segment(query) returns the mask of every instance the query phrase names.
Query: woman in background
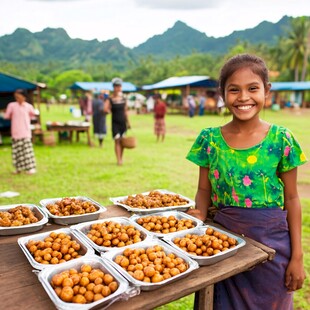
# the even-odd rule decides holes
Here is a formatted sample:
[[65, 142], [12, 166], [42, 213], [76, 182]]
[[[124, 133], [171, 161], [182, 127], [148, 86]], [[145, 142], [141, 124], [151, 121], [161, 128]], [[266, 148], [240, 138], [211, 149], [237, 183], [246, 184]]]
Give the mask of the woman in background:
[[121, 142], [122, 139], [125, 135], [127, 130], [130, 126], [128, 119], [127, 102], [122, 92], [122, 80], [119, 78], [115, 78], [112, 80], [113, 88], [113, 92], [109, 98], [105, 100], [105, 104], [104, 111], [112, 114], [112, 134], [115, 144], [115, 152], [118, 166], [123, 164], [123, 153], [124, 149]]
[[94, 97], [92, 101], [93, 120], [94, 134], [96, 138], [98, 138], [99, 142], [99, 146], [102, 147], [104, 138], [106, 134], [106, 114], [104, 111], [104, 105], [103, 100], [100, 99], [99, 94], [100, 93], [94, 93]]
[[165, 122], [166, 106], [165, 102], [162, 101], [161, 98], [160, 94], [155, 94], [157, 95], [154, 95], [155, 102], [154, 109], [154, 115], [155, 119], [154, 128], [155, 135], [157, 136], [157, 142], [159, 142], [161, 136], [161, 141], [163, 142], [165, 138], [166, 129], [165, 126]]
[[14, 96], [16, 101], [8, 104], [4, 118], [12, 120], [11, 121], [12, 153], [13, 164], [15, 168], [14, 174], [18, 174], [22, 171], [26, 171], [27, 174], [32, 174], [36, 173], [36, 165], [31, 137], [31, 118], [35, 117], [35, 112], [33, 106], [26, 102], [26, 94], [24, 90], [19, 89], [15, 91]]

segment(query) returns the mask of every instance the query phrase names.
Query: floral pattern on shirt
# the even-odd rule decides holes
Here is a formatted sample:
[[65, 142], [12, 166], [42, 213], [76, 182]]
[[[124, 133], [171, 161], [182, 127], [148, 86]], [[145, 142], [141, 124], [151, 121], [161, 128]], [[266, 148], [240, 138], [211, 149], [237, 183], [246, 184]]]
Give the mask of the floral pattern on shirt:
[[281, 126], [271, 125], [267, 135], [260, 143], [252, 147], [245, 149], [238, 149], [232, 148], [227, 144], [222, 135], [220, 127], [211, 128], [207, 128], [201, 131], [187, 156], [187, 159], [202, 167], [209, 167], [209, 177], [212, 187], [212, 193], [211, 198], [215, 206], [234, 206], [252, 208], [264, 208], [283, 207], [284, 203], [283, 182], [278, 176], [281, 173], [286, 172], [308, 161], [299, 144], [289, 130]]

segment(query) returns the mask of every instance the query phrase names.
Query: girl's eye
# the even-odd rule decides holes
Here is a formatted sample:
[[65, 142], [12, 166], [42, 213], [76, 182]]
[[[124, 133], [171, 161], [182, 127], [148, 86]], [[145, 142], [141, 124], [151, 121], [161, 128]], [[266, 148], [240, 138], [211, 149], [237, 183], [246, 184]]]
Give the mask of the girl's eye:
[[230, 91], [228, 92], [234, 93], [238, 92], [238, 89], [236, 88], [231, 88], [227, 90]]
[[258, 89], [258, 87], [257, 86], [253, 86], [249, 88], [250, 91], [254, 91]]

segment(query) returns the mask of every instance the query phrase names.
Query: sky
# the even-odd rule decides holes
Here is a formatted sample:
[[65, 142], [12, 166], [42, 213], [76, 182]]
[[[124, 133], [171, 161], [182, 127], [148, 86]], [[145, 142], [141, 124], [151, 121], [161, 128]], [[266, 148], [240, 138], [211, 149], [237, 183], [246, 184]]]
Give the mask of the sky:
[[149, 38], [157, 34], [161, 34], [173, 26], [176, 21], [180, 20], [209, 36], [220, 37], [228, 35], [236, 30], [242, 30], [254, 27], [264, 20], [276, 23], [285, 15], [296, 17], [305, 15], [310, 16], [310, 7], [309, 0], [0, 0], [1, 17], [0, 22], [0, 36], [13, 33], [17, 28], [25, 28], [33, 32], [42, 31], [46, 27], [57, 28], [61, 27], [65, 29], [71, 38], [79, 38], [88, 40], [97, 39], [101, 42], [118, 37], [125, 46], [132, 48], [144, 42]]

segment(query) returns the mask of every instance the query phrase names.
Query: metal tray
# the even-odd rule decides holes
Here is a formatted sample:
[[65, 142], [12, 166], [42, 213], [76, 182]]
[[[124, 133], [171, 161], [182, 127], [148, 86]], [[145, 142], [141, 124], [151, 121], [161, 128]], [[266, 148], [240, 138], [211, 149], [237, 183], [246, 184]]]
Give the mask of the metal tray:
[[[110, 198], [110, 201], [114, 203], [112, 204], [118, 205], [126, 209], [131, 212], [133, 212], [139, 214], [146, 214], [158, 212], [168, 211], [172, 211], [176, 210], [181, 211], [186, 211], [191, 207], [195, 205], [194, 201], [186, 197], [176, 193], [163, 189], [156, 189], [158, 190], [153, 190], [159, 192], [163, 194], [169, 194], [178, 195], [182, 198], [187, 200], [188, 202], [187, 204], [178, 206], [171, 206], [158, 208], [148, 209], [133, 208], [127, 205], [122, 203], [122, 201], [128, 198], [128, 196], [124, 196], [112, 198]], [[140, 194], [145, 195], [146, 195], [150, 193], [151, 192], [145, 192]], [[131, 196], [135, 196], [138, 194], [133, 194], [135, 195], [131, 195]]]
[[78, 199], [84, 201], [88, 201], [95, 205], [97, 207], [97, 211], [90, 213], [80, 215], [60, 216], [56, 216], [50, 213], [48, 209], [47, 210], [47, 205], [52, 204], [62, 199], [64, 198], [50, 198], [41, 200], [40, 203], [46, 213], [48, 214], [49, 218], [53, 219], [54, 222], [61, 225], [69, 225], [83, 222], [95, 220], [99, 218], [100, 214], [101, 213], [106, 211], [107, 209], [99, 204], [99, 203], [90, 198], [82, 196], [77, 196], [73, 197], [68, 197]]
[[30, 204], [25, 203], [21, 204], [16, 204], [10, 205], [0, 206], [0, 211], [2, 211], [3, 212], [18, 206], [24, 206], [30, 208], [38, 219], [39, 221], [35, 223], [19, 226], [6, 227], [0, 226], [0, 236], [5, 236], [18, 234], [31, 233], [39, 230], [43, 228], [44, 225], [48, 222], [48, 218], [46, 214], [41, 210], [41, 208], [33, 204]]
[[[130, 287], [128, 282], [120, 275], [105, 261], [101, 258], [97, 256], [91, 255], [91, 256], [76, 259], [65, 264], [58, 265], [54, 268], [50, 269], [45, 269], [38, 273], [38, 278], [47, 293], [52, 301], [55, 305], [57, 309], [70, 310], [83, 310], [96, 308], [105, 309], [109, 307], [113, 303], [120, 300], [126, 300], [129, 298], [139, 294], [141, 292], [136, 288]], [[101, 269], [103, 272], [111, 274], [118, 283], [119, 287], [114, 293], [109, 296], [97, 301], [91, 303], [85, 304], [78, 304], [67, 302], [62, 301], [57, 295], [51, 285], [51, 280], [54, 275], [62, 272], [71, 268], [79, 269], [84, 264], [88, 264], [97, 269]]]
[[55, 268], [55, 266], [67, 264], [70, 261], [59, 264], [42, 264], [37, 262], [26, 247], [27, 243], [31, 240], [43, 240], [50, 235], [51, 232], [62, 233], [64, 233], [71, 236], [72, 240], [76, 240], [81, 246], [81, 248], [80, 252], [81, 252], [83, 256], [88, 256], [94, 254], [94, 250], [69, 228], [61, 228], [63, 229], [53, 230], [51, 231], [38, 234], [22, 237], [18, 239], [18, 243], [31, 265], [36, 269], [40, 270], [48, 268]]
[[[111, 218], [110, 218], [94, 221], [71, 226], [71, 230], [72, 229], [77, 232], [80, 237], [92, 247], [99, 252], [114, 251], [112, 250], [119, 249], [124, 249], [128, 247], [129, 246], [120, 247], [110, 247], [100, 246], [87, 237], [87, 234], [90, 230], [91, 225], [94, 224], [106, 222], [111, 221], [116, 222], [120, 224], [127, 225], [132, 225], [141, 232], [141, 233], [144, 238], [142, 242], [151, 239], [150, 235], [145, 230], [141, 229], [141, 226], [127, 218], [123, 217], [113, 217]], [[135, 244], [141, 244], [141, 242], [138, 243]]]
[[[214, 264], [220, 261], [232, 256], [242, 247], [246, 244], [246, 241], [243, 239], [226, 231], [210, 225], [200, 226], [190, 231], [182, 231], [177, 233], [173, 236], [165, 236], [163, 240], [165, 241], [173, 247], [177, 249], [197, 262], [201, 266]], [[238, 243], [235, 247], [224, 252], [219, 253], [213, 256], [207, 256], [209, 257], [202, 256], [198, 256], [192, 255], [187, 252], [183, 250], [173, 243], [173, 241], [176, 237], [180, 237], [180, 238], [184, 237], [188, 233], [192, 234], [203, 235], [208, 227], [210, 227], [219, 232], [225, 234], [229, 237], [236, 239]]]
[[164, 212], [159, 212], [141, 216], [135, 214], [130, 217], [130, 221], [131, 220], [137, 224], [141, 229], [151, 235], [155, 236], [159, 238], [162, 238], [166, 236], [173, 236], [180, 232], [171, 232], [166, 234], [162, 233], [156, 233], [148, 230], [136, 222], [139, 218], [142, 218], [150, 216], [166, 216], [164, 217], [175, 216], [178, 220], [183, 219], [191, 219], [195, 225], [195, 227], [190, 229], [182, 230], [183, 231], [189, 233], [193, 229], [199, 226], [201, 226], [205, 224], [200, 220], [190, 215], [183, 212], [175, 211], [166, 211]]
[[122, 255], [124, 249], [119, 249], [115, 251], [105, 252], [107, 253], [101, 253], [101, 256], [106, 259], [108, 259], [112, 266], [127, 279], [130, 283], [144, 291], [150, 291], [166, 285], [185, 277], [194, 270], [199, 268], [198, 263], [193, 260], [186, 255], [181, 251], [156, 238], [151, 241], [146, 241], [142, 243], [129, 246], [129, 248], [133, 249], [138, 248], [147, 248], [153, 246], [158, 245], [162, 246], [165, 252], [174, 253], [179, 257], [184, 259], [184, 260], [188, 265], [188, 269], [184, 272], [176, 276], [170, 278], [158, 283], [149, 283], [137, 280], [129, 274], [120, 266], [114, 262], [114, 258], [118, 255]]

